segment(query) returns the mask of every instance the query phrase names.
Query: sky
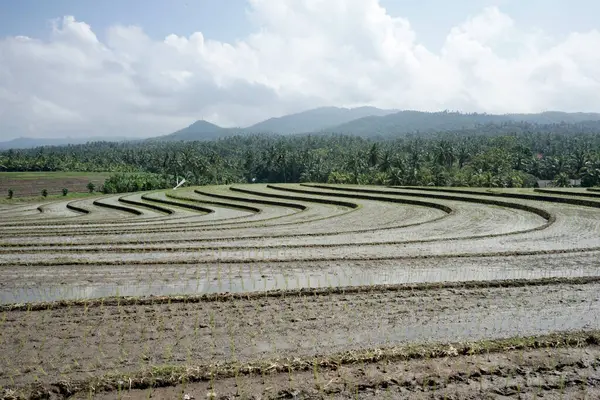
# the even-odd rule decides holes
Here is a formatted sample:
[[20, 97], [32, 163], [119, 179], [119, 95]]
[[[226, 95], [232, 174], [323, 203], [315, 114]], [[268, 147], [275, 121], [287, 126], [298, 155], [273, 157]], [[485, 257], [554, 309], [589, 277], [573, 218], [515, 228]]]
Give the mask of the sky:
[[143, 137], [169, 133], [202, 119], [224, 126], [246, 126], [271, 117], [323, 106], [364, 106], [431, 111], [446, 110], [495, 113], [536, 112], [550, 110], [600, 112], [600, 3], [596, 0], [327, 0], [110, 0], [99, 2], [72, 0], [0, 0], [0, 141], [18, 137], [112, 136]]

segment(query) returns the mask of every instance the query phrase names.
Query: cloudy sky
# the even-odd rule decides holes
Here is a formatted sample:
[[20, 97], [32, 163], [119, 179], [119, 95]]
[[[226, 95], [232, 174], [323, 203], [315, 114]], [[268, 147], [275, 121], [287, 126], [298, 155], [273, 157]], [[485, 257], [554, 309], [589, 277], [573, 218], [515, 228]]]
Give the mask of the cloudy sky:
[[73, 0], [0, 0], [0, 140], [23, 136], [38, 137], [91, 136], [148, 136], [169, 133], [201, 118], [224, 126], [245, 126], [267, 118], [321, 106], [362, 106], [436, 111], [445, 109], [497, 113], [555, 110], [600, 112], [600, 2], [596, 0], [343, 0], [139, 0], [90, 2]]

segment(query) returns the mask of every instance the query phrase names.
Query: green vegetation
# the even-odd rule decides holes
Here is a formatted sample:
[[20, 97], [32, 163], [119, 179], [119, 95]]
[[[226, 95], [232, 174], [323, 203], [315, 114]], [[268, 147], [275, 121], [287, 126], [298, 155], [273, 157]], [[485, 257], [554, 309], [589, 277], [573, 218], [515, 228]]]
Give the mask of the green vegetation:
[[102, 191], [107, 194], [112, 193], [120, 193], [142, 191], [167, 188], [170, 186], [168, 179], [161, 175], [149, 173], [137, 173], [131, 174], [121, 173], [117, 173], [110, 176], [105, 182], [103, 186]]
[[68, 192], [68, 189], [67, 188], [63, 188], [62, 190], [62, 194], [63, 196], [67, 196]]
[[566, 172], [561, 172], [554, 178], [553, 182], [553, 186], [558, 187], [567, 187], [571, 186], [569, 176]]
[[12, 199], [14, 195], [14, 190], [12, 189], [8, 189], [8, 194], [7, 198], [10, 199]]
[[41, 193], [42, 197], [46, 198], [48, 195], [48, 191], [47, 189], [43, 189]]
[[581, 179], [582, 187], [600, 185], [600, 136], [581, 125], [571, 124], [537, 125], [507, 123], [435, 134], [407, 135], [393, 139], [371, 139], [340, 135], [297, 135], [293, 136], [249, 135], [229, 137], [209, 142], [172, 142], [150, 141], [131, 143], [98, 142], [81, 145], [0, 152], [0, 164], [7, 171], [107, 171], [114, 174], [99, 191], [108, 193], [165, 188], [175, 185], [176, 176], [184, 177], [190, 185], [243, 183], [252, 181], [278, 183], [313, 182], [436, 186], [531, 187], [539, 180], [555, 181], [556, 185], [565, 185], [573, 179]]

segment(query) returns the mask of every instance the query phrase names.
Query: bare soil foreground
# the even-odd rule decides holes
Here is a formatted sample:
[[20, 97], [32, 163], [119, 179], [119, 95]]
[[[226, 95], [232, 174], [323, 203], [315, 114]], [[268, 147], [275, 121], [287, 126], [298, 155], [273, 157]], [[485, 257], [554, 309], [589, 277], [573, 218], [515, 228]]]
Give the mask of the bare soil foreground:
[[[121, 390], [121, 399], [171, 399], [186, 398], [253, 399], [261, 398], [330, 399], [533, 399], [594, 399], [600, 397], [597, 368], [600, 357], [600, 348], [596, 346], [542, 349], [510, 350], [482, 355], [444, 355], [440, 357], [411, 359], [398, 361], [359, 362], [327, 368], [319, 367], [308, 370], [286, 373], [243, 375], [236, 377], [203, 382], [192, 382], [171, 387]], [[98, 399], [114, 399], [115, 393], [103, 393]], [[84, 399], [85, 395], [78, 395], [73, 398]]]
[[204, 187], [79, 199], [3, 205], [0, 209], [0, 398], [162, 399], [185, 398], [407, 398], [600, 398], [600, 199], [583, 191], [514, 191], [444, 188], [403, 188], [292, 184]]

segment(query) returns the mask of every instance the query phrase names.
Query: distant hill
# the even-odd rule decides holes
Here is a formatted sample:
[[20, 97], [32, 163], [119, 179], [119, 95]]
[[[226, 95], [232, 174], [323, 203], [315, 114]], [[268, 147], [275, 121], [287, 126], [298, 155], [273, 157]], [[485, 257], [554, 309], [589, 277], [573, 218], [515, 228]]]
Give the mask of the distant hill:
[[149, 139], [155, 141], [183, 141], [206, 140], [212, 140], [232, 134], [236, 129], [224, 128], [203, 120], [199, 120], [187, 127], [170, 134]]
[[224, 128], [206, 121], [200, 120], [185, 128], [168, 135], [152, 138], [148, 140], [173, 141], [212, 140], [237, 134], [266, 133], [286, 134], [303, 133], [322, 131], [330, 127], [368, 116], [383, 116], [397, 111], [395, 110], [384, 110], [373, 107], [343, 108], [332, 107], [323, 107], [281, 117], [266, 120], [245, 128]]
[[248, 127], [244, 129], [244, 132], [255, 133], [274, 133], [283, 134], [306, 133], [319, 131], [358, 119], [371, 116], [384, 116], [398, 111], [396, 110], [385, 110], [372, 107], [344, 108], [332, 107], [323, 107], [284, 116], [276, 118], [272, 118]]
[[470, 129], [489, 124], [495, 125], [509, 123], [523, 122], [539, 124], [580, 123], [591, 121], [600, 121], [600, 114], [592, 113], [576, 113], [548, 112], [536, 114], [508, 114], [504, 115], [482, 114], [465, 114], [454, 112], [437, 112], [402, 111], [384, 116], [371, 116], [351, 121], [327, 129], [327, 132], [356, 135], [368, 137], [379, 136], [391, 136], [399, 134], [422, 132], [439, 132], [463, 129]]
[[22, 137], [14, 139], [8, 141], [0, 142], [0, 150], [17, 149], [24, 149], [45, 146], [63, 146], [71, 144], [84, 144], [88, 142], [106, 141], [115, 142], [134, 140], [126, 137], [98, 137], [72, 138], [68, 137], [64, 138], [35, 138]]
[[571, 124], [592, 121], [600, 121], [600, 113], [581, 113], [547, 112], [535, 114], [507, 114], [503, 115], [449, 112], [431, 112], [387, 110], [370, 107], [349, 108], [323, 107], [267, 120], [245, 128], [223, 128], [206, 121], [198, 121], [188, 127], [168, 135], [150, 139], [168, 141], [212, 140], [237, 134], [262, 133], [290, 134], [303, 133], [335, 133], [356, 135], [365, 137], [384, 136], [393, 136], [398, 134], [436, 132], [471, 129], [490, 124], [525, 123], [546, 124], [567, 123]]
[[550, 111], [546, 112], [533, 114], [507, 114], [508, 117], [514, 120], [539, 124], [573, 123], [579, 123], [591, 121], [600, 121], [600, 113], [583, 113], [579, 112], [575, 113], [570, 113], [554, 111]]
[[[370, 107], [347, 108], [329, 107], [322, 107], [298, 113], [270, 119], [245, 128], [224, 128], [203, 120], [197, 121], [187, 127], [170, 134], [146, 139], [150, 141], [180, 141], [213, 140], [239, 134], [268, 133], [281, 134], [310, 133], [334, 133], [373, 137], [382, 136], [387, 137], [410, 133], [427, 133], [457, 130], [490, 130], [489, 125], [508, 124], [506, 130], [520, 123], [547, 125], [564, 123], [571, 124], [584, 124], [586, 128], [595, 130], [600, 124], [600, 113], [571, 113], [552, 111], [534, 114], [507, 114], [503, 115], [449, 112], [428, 112], [387, 110]], [[20, 138], [0, 143], [0, 150], [37, 147], [42, 146], [58, 146], [70, 144], [80, 144], [92, 141], [110, 141], [141, 140], [121, 137], [97, 137], [93, 138], [63, 138], [53, 139], [31, 138]]]

